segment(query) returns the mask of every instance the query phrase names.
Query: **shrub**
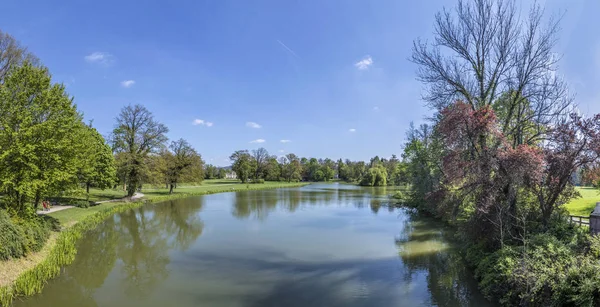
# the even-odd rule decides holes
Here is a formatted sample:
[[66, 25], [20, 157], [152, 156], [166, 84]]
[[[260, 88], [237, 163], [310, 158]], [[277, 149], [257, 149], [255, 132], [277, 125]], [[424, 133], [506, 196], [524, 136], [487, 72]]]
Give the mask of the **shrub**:
[[31, 252], [37, 252], [43, 247], [49, 236], [51, 227], [50, 222], [34, 214], [29, 214], [24, 217], [17, 217], [11, 218], [9, 214], [4, 210], [0, 210], [0, 236], [0, 260], [7, 260], [13, 258], [19, 258], [25, 256]]
[[5, 210], [0, 210], [0, 260], [7, 260], [13, 258], [18, 258], [23, 256], [25, 249], [25, 245], [22, 234], [22, 230], [19, 226], [14, 224], [8, 214]]
[[265, 180], [263, 179], [255, 179], [251, 181], [251, 183], [256, 184], [264, 184], [265, 182]]
[[[506, 246], [482, 258], [476, 269], [476, 276], [480, 281], [480, 288], [487, 297], [498, 299], [501, 304], [509, 306], [561, 306], [565, 305], [580, 306], [600, 306], [600, 264], [594, 254], [599, 250], [597, 239], [589, 243], [591, 253], [586, 254], [574, 249], [567, 243], [561, 241], [551, 233], [534, 234], [523, 246]], [[469, 261], [473, 261], [478, 257], [477, 253], [472, 252]]]

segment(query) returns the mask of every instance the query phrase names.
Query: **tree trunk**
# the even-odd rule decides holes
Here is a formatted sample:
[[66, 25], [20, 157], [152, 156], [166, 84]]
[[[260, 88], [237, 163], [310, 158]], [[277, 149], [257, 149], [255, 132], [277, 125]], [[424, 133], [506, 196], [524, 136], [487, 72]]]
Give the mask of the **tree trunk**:
[[90, 183], [88, 181], [86, 184], [86, 192], [89, 196]]
[[172, 194], [174, 186], [173, 184], [170, 184], [170, 187], [169, 194]]

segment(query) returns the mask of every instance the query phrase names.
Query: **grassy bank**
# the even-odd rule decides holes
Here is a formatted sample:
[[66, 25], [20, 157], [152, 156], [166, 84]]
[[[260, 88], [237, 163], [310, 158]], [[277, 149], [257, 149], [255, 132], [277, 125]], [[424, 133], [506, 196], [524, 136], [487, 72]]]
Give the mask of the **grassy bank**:
[[[123, 212], [140, 206], [147, 202], [158, 202], [172, 199], [225, 192], [296, 187], [303, 186], [308, 183], [267, 182], [263, 184], [241, 184], [234, 181], [225, 182], [221, 181], [208, 182], [201, 186], [185, 188], [179, 188], [172, 194], [168, 194], [168, 190], [162, 189], [143, 191], [145, 196], [143, 201], [131, 202], [115, 202], [105, 203], [88, 208], [73, 208], [48, 214], [59, 220], [64, 229], [57, 235], [55, 240], [50, 240], [44, 248], [42, 254], [36, 254], [22, 259], [18, 259], [3, 263], [3, 268], [10, 269], [10, 277], [7, 273], [3, 278], [10, 279], [3, 282], [0, 288], [0, 306], [9, 306], [15, 297], [32, 295], [40, 292], [47, 281], [57, 276], [62, 266], [72, 263], [76, 254], [76, 243], [83, 235], [87, 231], [94, 228], [108, 217], [116, 213]], [[97, 196], [98, 191], [89, 191]]]
[[571, 215], [589, 216], [595, 207], [597, 202], [600, 202], [600, 192], [597, 188], [589, 187], [579, 187], [575, 189], [577, 189], [581, 195], [581, 198], [573, 199], [572, 201], [565, 205], [565, 207]]

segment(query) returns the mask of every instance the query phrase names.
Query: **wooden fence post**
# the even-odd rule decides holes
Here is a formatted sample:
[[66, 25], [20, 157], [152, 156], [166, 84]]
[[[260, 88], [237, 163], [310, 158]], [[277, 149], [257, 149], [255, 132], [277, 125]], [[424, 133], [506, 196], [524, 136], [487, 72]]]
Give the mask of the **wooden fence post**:
[[600, 233], [600, 202], [598, 202], [594, 210], [590, 215], [589, 223], [591, 235], [595, 235]]

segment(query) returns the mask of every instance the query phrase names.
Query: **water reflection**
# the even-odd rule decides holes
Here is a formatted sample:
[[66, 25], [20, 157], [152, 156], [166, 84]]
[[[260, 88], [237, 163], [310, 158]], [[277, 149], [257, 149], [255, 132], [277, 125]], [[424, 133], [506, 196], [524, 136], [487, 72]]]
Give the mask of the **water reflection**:
[[451, 230], [446, 229], [442, 224], [425, 217], [419, 217], [417, 213], [412, 211], [407, 211], [403, 224], [403, 228], [396, 240], [400, 256], [406, 271], [406, 279], [411, 280], [422, 275], [426, 275], [428, 289], [431, 295], [431, 305], [448, 306], [481, 306], [490, 305], [476, 289], [476, 283], [472, 276], [472, 272], [466, 268], [457, 250], [449, 243]]
[[300, 188], [218, 194], [154, 204], [113, 216], [99, 227], [89, 232], [79, 244], [79, 253], [73, 264], [65, 268], [60, 277], [49, 283], [42, 294], [18, 303], [17, 306], [162, 306], [167, 305], [188, 306], [484, 306], [488, 304], [477, 291], [472, 279], [440, 225], [402, 209], [389, 207], [387, 195], [395, 191], [388, 188], [362, 188], [348, 185], [328, 184]]

